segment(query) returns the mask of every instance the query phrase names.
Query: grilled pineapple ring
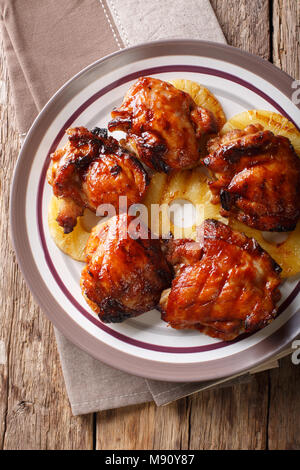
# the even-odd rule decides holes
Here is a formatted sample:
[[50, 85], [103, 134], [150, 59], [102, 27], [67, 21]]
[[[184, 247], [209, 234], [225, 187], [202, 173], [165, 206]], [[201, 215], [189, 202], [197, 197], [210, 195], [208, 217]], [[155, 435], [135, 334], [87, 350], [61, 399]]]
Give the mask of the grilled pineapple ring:
[[[147, 193], [143, 201], [148, 210], [148, 224], [152, 232], [163, 237], [167, 236], [170, 231], [175, 238], [187, 238], [196, 239], [197, 235], [197, 229], [206, 218], [213, 218], [222, 221], [227, 225], [229, 221], [220, 215], [220, 205], [210, 203], [211, 195], [207, 182], [208, 178], [203, 168], [199, 167], [191, 170], [182, 170], [169, 175], [157, 173], [153, 176]], [[178, 201], [186, 201], [192, 203], [195, 208], [195, 213], [194, 224], [189, 227], [181, 227], [174, 225], [170, 214], [169, 205]], [[161, 210], [158, 214], [157, 207], [155, 210], [153, 204], [158, 204]]]
[[270, 255], [280, 266], [282, 268], [281, 277], [285, 278], [296, 275], [300, 272], [300, 222], [298, 222], [296, 229], [288, 234], [287, 239], [283, 242], [278, 244], [267, 241], [263, 236], [262, 232], [247, 226], [237, 220], [231, 219], [228, 224], [235, 230], [245, 233], [248, 237], [256, 239], [263, 249], [267, 251]]
[[237, 114], [226, 122], [221, 131], [221, 136], [228, 132], [235, 129], [243, 129], [247, 126], [253, 124], [261, 124], [265, 129], [270, 131], [277, 135], [281, 135], [287, 137], [291, 142], [298, 156], [300, 156], [300, 133], [293, 123], [286, 118], [279, 114], [274, 112], [263, 110], [250, 110]]
[[52, 195], [48, 211], [48, 224], [51, 236], [58, 247], [66, 254], [78, 261], [85, 261], [85, 247], [91, 231], [87, 230], [84, 224], [84, 220], [86, 212], [82, 217], [78, 217], [76, 225], [71, 233], [65, 235], [63, 228], [58, 224], [56, 220], [59, 208], [59, 199]]
[[207, 109], [213, 113], [217, 121], [218, 127], [218, 131], [220, 131], [226, 122], [226, 117], [224, 113], [223, 109], [221, 105], [213, 93], [211, 93], [208, 89], [196, 82], [190, 80], [184, 79], [177, 79], [175, 80], [170, 80], [170, 83], [176, 88], [189, 94], [195, 102], [197, 106], [201, 106]]
[[[285, 278], [295, 275], [300, 272], [300, 221], [295, 230], [287, 235], [287, 239], [283, 242], [278, 244], [267, 241], [263, 236], [262, 232], [249, 227], [236, 220], [229, 218], [229, 224], [232, 228], [245, 233], [247, 236], [255, 238], [258, 242], [275, 260], [282, 268], [281, 276]], [[224, 126], [221, 131], [221, 135], [235, 129], [243, 129], [251, 124], [261, 124], [267, 130], [269, 130], [276, 135], [281, 135], [287, 137], [291, 142], [300, 158], [300, 133], [293, 123], [279, 114], [270, 111], [260, 110], [249, 110], [236, 115], [229, 120]]]

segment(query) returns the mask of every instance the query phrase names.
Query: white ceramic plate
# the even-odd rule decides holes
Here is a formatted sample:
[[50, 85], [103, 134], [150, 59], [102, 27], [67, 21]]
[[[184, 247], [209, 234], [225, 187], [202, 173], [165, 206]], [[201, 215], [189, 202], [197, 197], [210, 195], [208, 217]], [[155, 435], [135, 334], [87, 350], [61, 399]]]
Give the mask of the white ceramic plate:
[[95, 126], [106, 127], [111, 109], [120, 104], [127, 89], [138, 77], [150, 75], [166, 80], [184, 78], [199, 82], [210, 89], [220, 101], [228, 118], [242, 111], [255, 108], [280, 112], [295, 122], [299, 124], [299, 109], [290, 100], [293, 91], [291, 78], [267, 62], [232, 47], [198, 41], [179, 41], [175, 40], [146, 44], [118, 52], [96, 62], [82, 71], [57, 92], [44, 108], [34, 123], [26, 139], [19, 157], [12, 186], [11, 203], [11, 219], [13, 240], [19, 263], [29, 286], [44, 311], [58, 328], [76, 344], [97, 358], [113, 366], [141, 376], [173, 381], [193, 381], [213, 379], [230, 375], [254, 366], [276, 353], [300, 333], [299, 297], [300, 283], [298, 278], [286, 281], [281, 288], [282, 296], [278, 317], [271, 325], [256, 333], [229, 343], [211, 338], [196, 331], [178, 331], [170, 328], [160, 320], [160, 315], [156, 310], [118, 324], [103, 324], [89, 308], [82, 296], [79, 285], [80, 272], [83, 266], [62, 253], [56, 246], [50, 236], [47, 223], [47, 211], [52, 191], [45, 179], [50, 153], [65, 142], [64, 131], [71, 126], [81, 125], [91, 128]]

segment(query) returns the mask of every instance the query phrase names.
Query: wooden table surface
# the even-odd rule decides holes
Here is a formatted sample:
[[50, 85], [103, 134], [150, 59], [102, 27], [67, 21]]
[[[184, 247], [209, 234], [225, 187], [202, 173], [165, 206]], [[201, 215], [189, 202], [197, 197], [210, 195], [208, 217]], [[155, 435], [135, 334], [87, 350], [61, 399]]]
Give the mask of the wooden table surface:
[[[6, 65], [2, 49], [0, 63], [1, 163], [0, 170], [0, 249], [1, 269], [0, 284], [0, 448], [7, 449], [253, 449], [300, 449], [300, 366], [292, 365], [290, 356], [281, 361], [279, 369], [257, 374], [250, 383], [225, 389], [200, 393], [164, 407], [157, 408], [153, 403], [78, 417], [72, 416], [65, 388], [52, 327], [50, 323], [35, 303], [19, 271], [9, 239], [8, 224], [9, 190], [14, 165], [20, 147]], [[299, 80], [299, 46], [300, 0], [212, 0], [211, 2], [229, 43], [267, 59]]]

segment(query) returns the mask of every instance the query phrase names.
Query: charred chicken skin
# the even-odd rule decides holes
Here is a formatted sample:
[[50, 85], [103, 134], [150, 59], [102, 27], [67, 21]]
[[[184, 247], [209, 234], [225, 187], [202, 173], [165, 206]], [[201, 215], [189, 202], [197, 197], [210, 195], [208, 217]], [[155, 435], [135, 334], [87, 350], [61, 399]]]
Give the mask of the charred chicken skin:
[[77, 222], [77, 217], [82, 215], [85, 208], [88, 208], [95, 212], [100, 204], [112, 204], [118, 211], [119, 196], [127, 196], [127, 206], [141, 201], [149, 182], [147, 174], [139, 161], [125, 149], [121, 148], [118, 142], [112, 137], [108, 137], [105, 129], [96, 128], [91, 132], [83, 127], [67, 129], [68, 143], [62, 148], [57, 150], [51, 155], [52, 163], [48, 171], [48, 181], [53, 188], [54, 195], [60, 198], [60, 208], [57, 221], [64, 229], [65, 234], [71, 232]]
[[125, 96], [122, 105], [111, 113], [112, 119], [108, 125], [110, 131], [120, 130], [126, 132], [128, 141], [135, 150], [138, 156], [146, 165], [155, 170], [168, 173], [172, 169], [182, 169], [196, 166], [200, 158], [200, 151], [206, 143], [207, 137], [217, 132], [217, 123], [213, 114], [205, 108], [197, 106], [189, 94], [179, 90], [169, 83], [150, 77], [143, 77], [138, 80], [129, 90]]
[[213, 202], [221, 202], [223, 216], [231, 215], [240, 221], [257, 230], [282, 232], [294, 230], [300, 215], [300, 160], [290, 142], [285, 136], [275, 136], [272, 132], [264, 130], [260, 124], [247, 126], [244, 130], [234, 130], [221, 137], [216, 137], [208, 142], [209, 155], [204, 159], [204, 164], [215, 174], [216, 180], [209, 184], [214, 197]]
[[281, 269], [269, 255], [259, 246], [257, 242], [221, 223], [212, 219], [207, 219], [202, 226], [200, 241], [196, 242], [189, 240], [171, 240], [165, 243], [165, 252], [168, 262], [174, 267], [175, 275], [171, 288], [163, 292], [160, 303], [163, 319], [176, 329], [196, 329], [210, 336], [222, 339], [227, 341], [232, 340], [242, 333], [250, 333], [262, 328], [271, 322], [276, 314], [276, 303], [280, 298], [280, 293], [278, 289], [280, 282], [279, 274]]
[[86, 252], [86, 258], [87, 266], [83, 269], [81, 279], [81, 286], [84, 297], [103, 322], [121, 322], [127, 318], [134, 317], [150, 310], [158, 305], [162, 291], [171, 284], [171, 271], [162, 253], [159, 239], [151, 239], [150, 229], [143, 228], [142, 234], [132, 235], [130, 223], [134, 218], [124, 214], [112, 217], [108, 222], [94, 228], [87, 243]]

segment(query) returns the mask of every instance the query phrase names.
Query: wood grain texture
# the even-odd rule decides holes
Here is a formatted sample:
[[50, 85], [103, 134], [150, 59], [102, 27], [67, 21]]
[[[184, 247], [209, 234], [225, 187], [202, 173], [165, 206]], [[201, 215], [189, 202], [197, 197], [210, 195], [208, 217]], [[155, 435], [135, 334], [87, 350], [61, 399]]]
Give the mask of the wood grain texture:
[[[97, 413], [95, 435], [92, 416], [72, 417], [66, 394], [54, 337], [51, 325], [34, 302], [17, 267], [9, 241], [7, 220], [10, 182], [19, 147], [19, 138], [17, 133], [5, 61], [1, 49], [0, 64], [0, 118], [1, 122], [0, 159], [0, 327], [0, 449], [92, 449], [94, 440], [98, 449], [259, 449], [268, 448], [275, 449], [300, 448], [299, 436], [300, 408], [299, 386], [300, 382], [300, 366], [292, 366], [289, 357], [282, 361], [281, 369], [257, 375], [251, 383], [221, 390], [209, 391], [185, 398], [167, 406], [158, 408], [150, 404]], [[299, 79], [299, 0], [251, 0], [210, 0], [229, 43], [268, 59], [273, 57], [275, 63], [293, 76]], [[270, 36], [270, 13], [273, 26], [272, 42]]]
[[96, 449], [134, 450], [135, 449], [159, 450], [174, 449], [189, 449], [189, 400], [184, 398], [167, 406], [157, 408], [153, 403], [143, 405], [127, 407], [122, 409], [106, 411], [98, 413], [97, 422]]
[[120, 450], [152, 449], [154, 436], [153, 429], [153, 424], [156, 410], [154, 405], [151, 403], [142, 405], [130, 406], [115, 410], [110, 410], [103, 412], [97, 414], [97, 433], [96, 450], [105, 450], [109, 449]]
[[249, 1], [245, 0], [211, 0], [212, 6], [218, 19], [227, 40], [228, 44], [240, 48], [245, 51], [250, 52], [266, 59], [270, 59], [270, 39], [269, 0], [254, 0]]
[[274, 0], [273, 3], [273, 56], [273, 63], [296, 79], [300, 78], [300, 0]]
[[281, 361], [281, 368], [270, 372], [270, 395], [269, 412], [268, 435], [268, 448], [271, 450], [300, 450], [300, 365], [293, 365], [289, 356]]
[[266, 448], [266, 438], [268, 403], [268, 372], [258, 374], [252, 378], [251, 382], [247, 384], [243, 384], [223, 389], [201, 393], [189, 398], [191, 402], [190, 435], [190, 449], [228, 450], [249, 449], [261, 450]]
[[1, 139], [0, 157], [1, 161], [0, 172], [1, 191], [0, 206], [0, 326], [0, 338], [2, 346], [1, 362], [7, 362], [0, 365], [0, 449], [50, 449], [91, 448], [93, 443], [92, 416], [76, 418], [72, 416], [66, 393], [52, 327], [50, 323], [34, 302], [18, 268], [9, 239], [8, 224], [9, 192], [11, 179], [20, 145], [13, 108], [6, 65], [1, 46], [0, 68], [1, 100], [0, 105]]

